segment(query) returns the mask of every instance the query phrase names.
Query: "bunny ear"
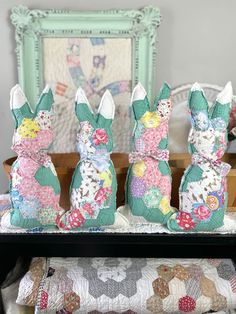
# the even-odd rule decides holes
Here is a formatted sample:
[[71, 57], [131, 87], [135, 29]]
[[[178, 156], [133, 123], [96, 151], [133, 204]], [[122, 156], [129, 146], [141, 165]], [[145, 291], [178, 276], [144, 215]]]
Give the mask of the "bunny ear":
[[52, 106], [54, 102], [53, 94], [51, 89], [49, 85], [46, 85], [40, 96], [39, 100], [36, 106], [36, 114], [38, 114], [38, 112], [42, 110], [47, 111], [51, 111]]
[[217, 95], [216, 101], [221, 104], [231, 104], [232, 100], [233, 94], [232, 84], [230, 80], [225, 86], [223, 90]]
[[10, 108], [12, 112], [14, 119], [15, 119], [16, 127], [20, 124], [24, 118], [25, 117], [30, 117], [32, 116], [32, 112], [26, 97], [19, 84], [17, 84], [11, 89], [10, 96]]
[[77, 90], [75, 98], [75, 102], [78, 104], [86, 104], [91, 113], [93, 113], [93, 111], [89, 102], [84, 91], [80, 86]]
[[193, 126], [197, 129], [202, 130], [206, 130], [209, 126], [208, 104], [208, 103], [205, 97], [203, 90], [199, 84], [198, 83], [194, 83], [191, 89], [189, 96], [188, 104], [191, 112]]
[[191, 89], [189, 96], [189, 107], [191, 111], [203, 111], [207, 113], [208, 113], [208, 103], [205, 97], [204, 92], [200, 85], [196, 82], [197, 83], [194, 83]]
[[216, 101], [212, 110], [211, 119], [218, 118], [222, 118], [225, 122], [227, 127], [227, 124], [228, 126], [230, 111], [233, 94], [233, 91], [231, 82], [228, 82], [224, 88], [217, 96]]
[[80, 86], [77, 90], [75, 98], [75, 110], [77, 118], [81, 121], [88, 121], [93, 122], [94, 120], [94, 116], [92, 108], [88, 100], [84, 91]]
[[115, 106], [113, 98], [109, 90], [106, 90], [101, 99], [100, 104], [98, 109], [98, 113], [104, 117], [106, 119], [114, 119], [115, 111]]
[[112, 120], [114, 119], [115, 111], [115, 106], [113, 98], [109, 90], [106, 90], [101, 99], [100, 104], [98, 109], [97, 122], [101, 127], [104, 127], [108, 122], [108, 125], [111, 124]]
[[131, 100], [131, 104], [135, 102], [135, 101], [144, 100], [147, 95], [146, 91], [142, 84], [139, 82], [134, 88], [132, 93]]
[[150, 111], [150, 107], [146, 91], [140, 82], [134, 87], [131, 98], [131, 105], [132, 105], [136, 121], [137, 120], [138, 120], [146, 113], [144, 112]]
[[168, 119], [172, 110], [171, 91], [171, 89], [169, 85], [165, 82], [162, 87], [155, 101], [154, 105], [154, 109], [156, 109], [159, 116], [164, 119]]
[[158, 106], [158, 102], [161, 100], [165, 99], [169, 99], [171, 96], [171, 89], [169, 85], [165, 82], [164, 83], [160, 90], [159, 94], [156, 98], [155, 100], [155, 104], [156, 108]]
[[10, 94], [10, 109], [12, 110], [16, 109], [20, 109], [22, 107], [26, 104], [29, 106], [28, 102], [27, 101], [26, 97], [19, 84], [17, 84], [11, 89]]

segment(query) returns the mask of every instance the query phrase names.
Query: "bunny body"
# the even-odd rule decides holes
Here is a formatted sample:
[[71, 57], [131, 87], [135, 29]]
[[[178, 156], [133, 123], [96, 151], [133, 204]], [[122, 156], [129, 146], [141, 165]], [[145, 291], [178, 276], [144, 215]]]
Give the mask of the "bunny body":
[[11, 91], [11, 110], [16, 124], [16, 128], [14, 133], [12, 149], [17, 153], [18, 157], [12, 166], [10, 178], [10, 195], [12, 207], [10, 221], [12, 225], [24, 228], [30, 228], [44, 226], [56, 226], [56, 217], [61, 215], [63, 211], [59, 206], [60, 190], [60, 184], [53, 164], [46, 152], [53, 140], [53, 135], [51, 127], [51, 110], [53, 102], [53, 98], [51, 90], [47, 87], [43, 91], [36, 107], [35, 113], [32, 112], [23, 92], [17, 84]]
[[100, 106], [98, 110], [98, 114], [95, 116], [85, 95], [83, 90], [79, 87], [76, 97], [76, 115], [79, 121], [80, 125], [78, 136], [78, 150], [80, 154], [80, 159], [75, 170], [72, 181], [70, 190], [71, 209], [57, 221], [59, 228], [67, 230], [76, 229], [83, 227], [97, 227], [105, 225], [110, 225], [114, 223], [114, 216], [116, 208], [116, 193], [117, 187], [116, 176], [114, 166], [110, 158], [110, 154], [113, 146], [112, 139], [112, 134], [111, 127], [115, 109], [112, 97], [108, 91], [102, 97]]
[[226, 176], [230, 169], [230, 165], [220, 160], [224, 153], [227, 147], [227, 127], [229, 119], [230, 107], [232, 95], [232, 88], [230, 84], [226, 85], [225, 89], [219, 94], [213, 107], [209, 110], [207, 101], [202, 90], [198, 84], [194, 84], [190, 93], [189, 103], [192, 119], [192, 126], [189, 136], [189, 150], [192, 155], [192, 163], [186, 170], [182, 178], [179, 192], [180, 206], [179, 212], [173, 215], [168, 222], [169, 229], [177, 231], [210, 231], [222, 226], [225, 210], [227, 207], [227, 195]]
[[170, 206], [171, 190], [171, 172], [168, 163], [169, 153], [167, 149], [168, 141], [168, 122], [172, 107], [170, 96], [170, 89], [168, 85], [164, 84], [162, 89], [154, 104], [154, 108], [151, 109], [145, 90], [140, 83], [134, 89], [131, 102], [136, 122], [133, 139], [135, 151], [130, 154], [130, 161], [132, 164], [129, 168], [126, 185], [126, 201], [129, 205], [133, 214], [138, 216], [142, 216], [148, 221], [164, 223], [173, 212]]

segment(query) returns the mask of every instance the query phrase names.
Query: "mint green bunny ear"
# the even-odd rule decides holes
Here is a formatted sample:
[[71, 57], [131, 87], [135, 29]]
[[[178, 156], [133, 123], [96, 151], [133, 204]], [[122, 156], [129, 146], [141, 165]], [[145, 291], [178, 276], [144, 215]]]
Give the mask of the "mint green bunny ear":
[[198, 111], [204, 111], [208, 116], [208, 103], [205, 97], [203, 90], [200, 85], [196, 82], [197, 83], [194, 83], [191, 89], [189, 96], [188, 104], [191, 111], [195, 112]]
[[98, 125], [102, 127], [105, 127], [105, 125], [109, 125], [111, 124], [115, 114], [115, 106], [112, 95], [111, 94], [109, 90], [106, 90], [101, 99], [100, 104], [98, 109], [97, 120]]
[[231, 82], [228, 82], [224, 88], [217, 96], [216, 101], [212, 109], [211, 118], [212, 119], [218, 118], [222, 118], [225, 122], [227, 127], [229, 121], [230, 111], [233, 93], [232, 86]]
[[94, 127], [96, 127], [96, 125], [92, 108], [88, 100], [84, 91], [80, 86], [77, 90], [75, 98], [75, 111], [76, 115], [80, 122], [81, 121], [87, 121], [91, 122]]
[[191, 89], [189, 96], [188, 104], [191, 112], [192, 119], [192, 123], [195, 128], [203, 131], [208, 129], [210, 123], [209, 118], [208, 107], [208, 103], [206, 99], [203, 91], [201, 87], [198, 83], [194, 83]]
[[133, 108], [134, 115], [136, 120], [138, 120], [146, 113], [144, 112], [150, 111], [150, 105], [148, 100], [146, 91], [140, 82], [134, 87], [131, 98], [131, 104]]
[[11, 90], [10, 95], [10, 108], [12, 112], [16, 124], [16, 128], [21, 124], [22, 120], [26, 117], [30, 118], [34, 115], [33, 114], [30, 107], [25, 95], [20, 86], [20, 85], [16, 84]]
[[169, 85], [165, 82], [164, 83], [160, 90], [158, 95], [155, 100], [154, 105], [154, 110], [156, 110], [158, 106], [159, 101], [166, 99], [170, 99], [171, 95], [171, 89]]
[[36, 110], [35, 114], [37, 115], [39, 111], [43, 110], [46, 111], [50, 111], [54, 102], [53, 94], [51, 89], [49, 85], [46, 85], [46, 86], [42, 92], [40, 96], [39, 100], [36, 106]]

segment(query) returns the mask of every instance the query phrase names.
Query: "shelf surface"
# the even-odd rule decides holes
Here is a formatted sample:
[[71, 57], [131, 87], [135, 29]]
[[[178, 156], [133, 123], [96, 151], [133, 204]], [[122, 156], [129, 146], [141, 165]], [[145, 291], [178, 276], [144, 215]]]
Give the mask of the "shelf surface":
[[123, 233], [97, 233], [90, 233], [40, 233], [24, 234], [0, 233], [0, 249], [2, 255], [13, 256], [40, 256], [85, 257], [93, 257], [97, 256], [102, 257], [106, 256], [115, 257], [199, 257], [218, 258], [216, 257], [236, 258], [236, 234], [157, 234], [155, 233], [151, 234], [137, 233], [133, 234]]

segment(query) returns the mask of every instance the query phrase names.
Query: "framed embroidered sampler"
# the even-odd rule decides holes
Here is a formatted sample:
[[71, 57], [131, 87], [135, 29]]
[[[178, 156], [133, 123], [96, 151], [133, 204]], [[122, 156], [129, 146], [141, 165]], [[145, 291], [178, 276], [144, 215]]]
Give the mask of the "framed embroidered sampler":
[[116, 114], [113, 127], [114, 145], [114, 151], [120, 151], [125, 152], [129, 151], [132, 126], [129, 107], [131, 90], [138, 81], [142, 83], [151, 97], [155, 80], [157, 52], [156, 48], [157, 36], [157, 29], [160, 23], [160, 13], [158, 8], [149, 6], [139, 10], [124, 10], [92, 11], [88, 12], [78, 11], [50, 10], [31, 10], [21, 5], [13, 8], [11, 14], [11, 20], [15, 28], [16, 49], [18, 64], [19, 82], [33, 108], [37, 98], [46, 83], [53, 88], [55, 102], [54, 107], [55, 114], [53, 126], [55, 134], [55, 139], [50, 152], [72, 152], [76, 150], [76, 136], [78, 124], [74, 112], [74, 99], [76, 90], [80, 86], [84, 89], [92, 106], [96, 108], [104, 91], [108, 88], [113, 95], [116, 106]]

